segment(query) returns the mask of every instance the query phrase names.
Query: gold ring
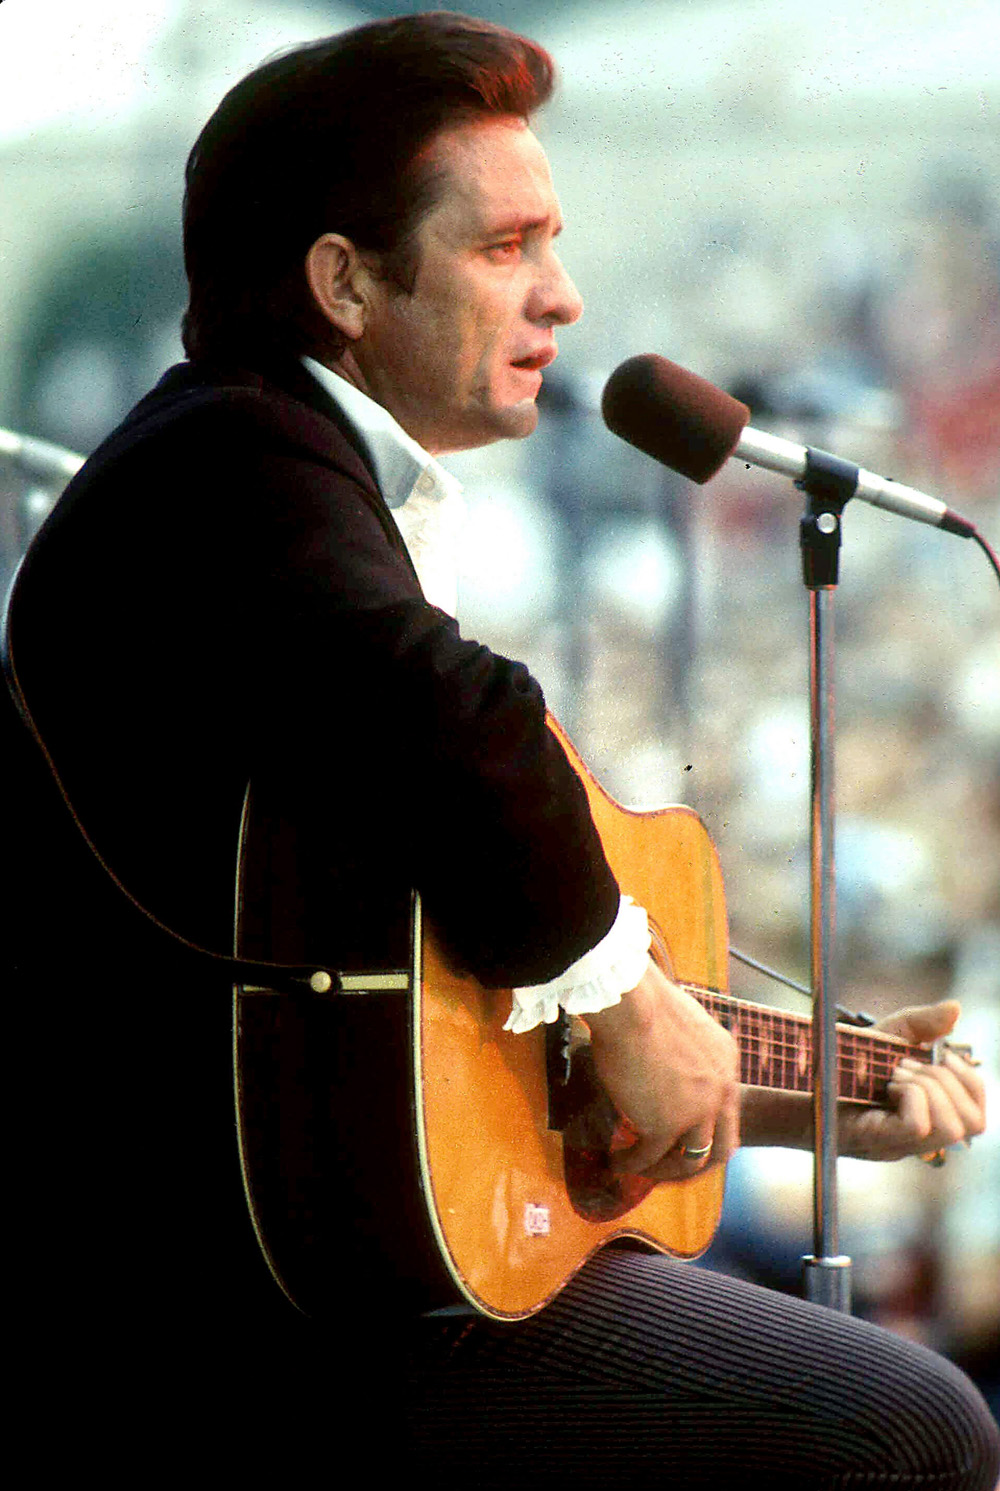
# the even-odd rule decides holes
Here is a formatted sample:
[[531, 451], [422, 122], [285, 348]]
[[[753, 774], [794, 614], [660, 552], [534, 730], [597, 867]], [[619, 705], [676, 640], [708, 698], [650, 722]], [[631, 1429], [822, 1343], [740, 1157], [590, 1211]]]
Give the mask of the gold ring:
[[711, 1142], [704, 1146], [695, 1148], [684, 1146], [681, 1152], [683, 1157], [689, 1159], [700, 1159], [709, 1154], [713, 1146]]

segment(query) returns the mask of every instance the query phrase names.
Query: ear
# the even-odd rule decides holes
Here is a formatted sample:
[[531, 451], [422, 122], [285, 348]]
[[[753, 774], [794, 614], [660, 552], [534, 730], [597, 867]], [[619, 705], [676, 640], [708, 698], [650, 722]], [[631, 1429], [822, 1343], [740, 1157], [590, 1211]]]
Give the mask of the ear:
[[325, 234], [315, 241], [307, 253], [305, 264], [306, 275], [314, 300], [328, 321], [351, 341], [359, 339], [365, 330], [366, 304], [363, 289], [368, 273], [351, 241], [338, 234]]

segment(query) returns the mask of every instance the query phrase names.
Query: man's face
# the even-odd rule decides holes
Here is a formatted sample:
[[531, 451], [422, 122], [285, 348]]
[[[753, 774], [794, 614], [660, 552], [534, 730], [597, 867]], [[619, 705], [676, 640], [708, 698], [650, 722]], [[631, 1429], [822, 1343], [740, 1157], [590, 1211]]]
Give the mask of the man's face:
[[405, 430], [432, 454], [472, 448], [503, 438], [527, 436], [535, 427], [542, 370], [556, 355], [554, 327], [576, 321], [582, 313], [582, 300], [553, 250], [562, 221], [545, 153], [528, 126], [519, 120], [505, 118], [464, 124], [442, 131], [430, 145], [429, 160], [445, 173], [440, 197], [417, 229], [417, 278], [411, 295], [380, 279], [367, 282], [365, 326], [361, 337], [351, 343], [343, 371], [392, 413]]

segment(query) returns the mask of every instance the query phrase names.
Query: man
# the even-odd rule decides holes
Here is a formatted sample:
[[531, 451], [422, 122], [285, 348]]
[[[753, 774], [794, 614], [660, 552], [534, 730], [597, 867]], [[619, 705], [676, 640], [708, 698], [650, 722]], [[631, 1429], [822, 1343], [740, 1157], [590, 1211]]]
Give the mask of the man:
[[[125, 892], [185, 940], [220, 953], [230, 946], [236, 845], [247, 784], [265, 848], [244, 885], [244, 903], [265, 910], [249, 951], [285, 960], [356, 968], [398, 961], [400, 915], [414, 886], [450, 960], [489, 987], [514, 990], [509, 1028], [522, 1033], [564, 1008], [587, 1017], [599, 1076], [641, 1136], [624, 1164], [658, 1181], [724, 1163], [740, 1140], [740, 1096], [732, 1037], [649, 961], [645, 913], [618, 894], [576, 776], [546, 725], [542, 692], [524, 668], [459, 635], [445, 550], [454, 489], [436, 456], [531, 433], [543, 371], [582, 304], [554, 249], [562, 219], [544, 153], [527, 120], [551, 91], [551, 62], [538, 47], [491, 24], [439, 13], [367, 26], [268, 62], [226, 96], [188, 162], [184, 247], [192, 296], [183, 331], [189, 362], [169, 372], [73, 481], [29, 556], [12, 610], [11, 640], [25, 697], [78, 821]], [[115, 923], [107, 901], [76, 924], [72, 950], [112, 993], [77, 1031], [88, 1061], [72, 1092], [88, 1143], [71, 1181], [97, 1243], [86, 1256], [102, 1286], [135, 1302], [99, 1302], [88, 1322], [127, 1344], [143, 1374], [182, 1342], [197, 1391], [167, 1394], [171, 1417], [189, 1425], [212, 1371], [241, 1371], [241, 1387], [288, 1392], [281, 1412], [297, 1413], [311, 1388], [329, 1416], [329, 1358], [374, 1350], [376, 1373], [406, 1350], [411, 1453], [451, 1484], [516, 1475], [524, 1484], [627, 1485], [727, 1483], [737, 1463], [769, 1470], [786, 1485], [915, 1484], [986, 1488], [995, 1472], [996, 1438], [977, 1394], [949, 1365], [850, 1320], [631, 1251], [606, 1250], [547, 1308], [519, 1327], [426, 1314], [427, 1300], [390, 1327], [361, 1277], [365, 1253], [348, 1237], [334, 1273], [333, 1317], [309, 1327], [287, 1309], [259, 1262], [240, 1197], [224, 1066], [229, 1047], [218, 981], [174, 963], [136, 917]], [[982, 1082], [952, 1057], [941, 1068], [896, 1073], [893, 1110], [843, 1118], [842, 1150], [883, 1159], [930, 1150], [982, 1131]], [[745, 1140], [807, 1143], [807, 1115], [793, 1102], [750, 1092], [742, 1102]], [[920, 1041], [952, 1028], [956, 1007], [900, 1014], [893, 1027]], [[377, 1095], [390, 1085], [376, 1048], [360, 1075]]]

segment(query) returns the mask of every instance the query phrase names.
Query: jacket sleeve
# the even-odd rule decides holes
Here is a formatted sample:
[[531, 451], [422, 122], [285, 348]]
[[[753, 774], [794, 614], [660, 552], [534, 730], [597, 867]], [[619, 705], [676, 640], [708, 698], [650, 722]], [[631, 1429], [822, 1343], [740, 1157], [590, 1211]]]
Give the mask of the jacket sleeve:
[[74, 798], [127, 885], [169, 924], [212, 947], [231, 938], [234, 846], [247, 776], [274, 784], [308, 847], [310, 868], [326, 854], [348, 875], [357, 863], [356, 900], [376, 895], [380, 877], [419, 891], [447, 954], [486, 985], [506, 987], [546, 982], [595, 945], [613, 924], [620, 901], [579, 781], [545, 722], [543, 693], [526, 668], [461, 635], [455, 621], [426, 602], [393, 520], [355, 450], [336, 427], [294, 400], [241, 392], [195, 396], [181, 407], [153, 400], [153, 415], [125, 426], [76, 478], [34, 547], [25, 603], [29, 612], [25, 671]]
[[[381, 517], [359, 485], [309, 461], [259, 466], [253, 478], [261, 544], [270, 543], [264, 588], [270, 630], [261, 650], [272, 719], [288, 722], [275, 743], [278, 754], [318, 783], [330, 779], [315, 756], [336, 764], [339, 783], [379, 804], [378, 820], [393, 823], [394, 855], [405, 861], [445, 950], [456, 964], [495, 988], [540, 983], [556, 976], [604, 937], [618, 914], [619, 892], [591, 818], [584, 788], [546, 723], [543, 691], [525, 666], [461, 636], [457, 622], [425, 601], [406, 555], [388, 538]], [[284, 518], [290, 492], [294, 494], [294, 520]], [[311, 722], [307, 733], [295, 727], [304, 717]]]

